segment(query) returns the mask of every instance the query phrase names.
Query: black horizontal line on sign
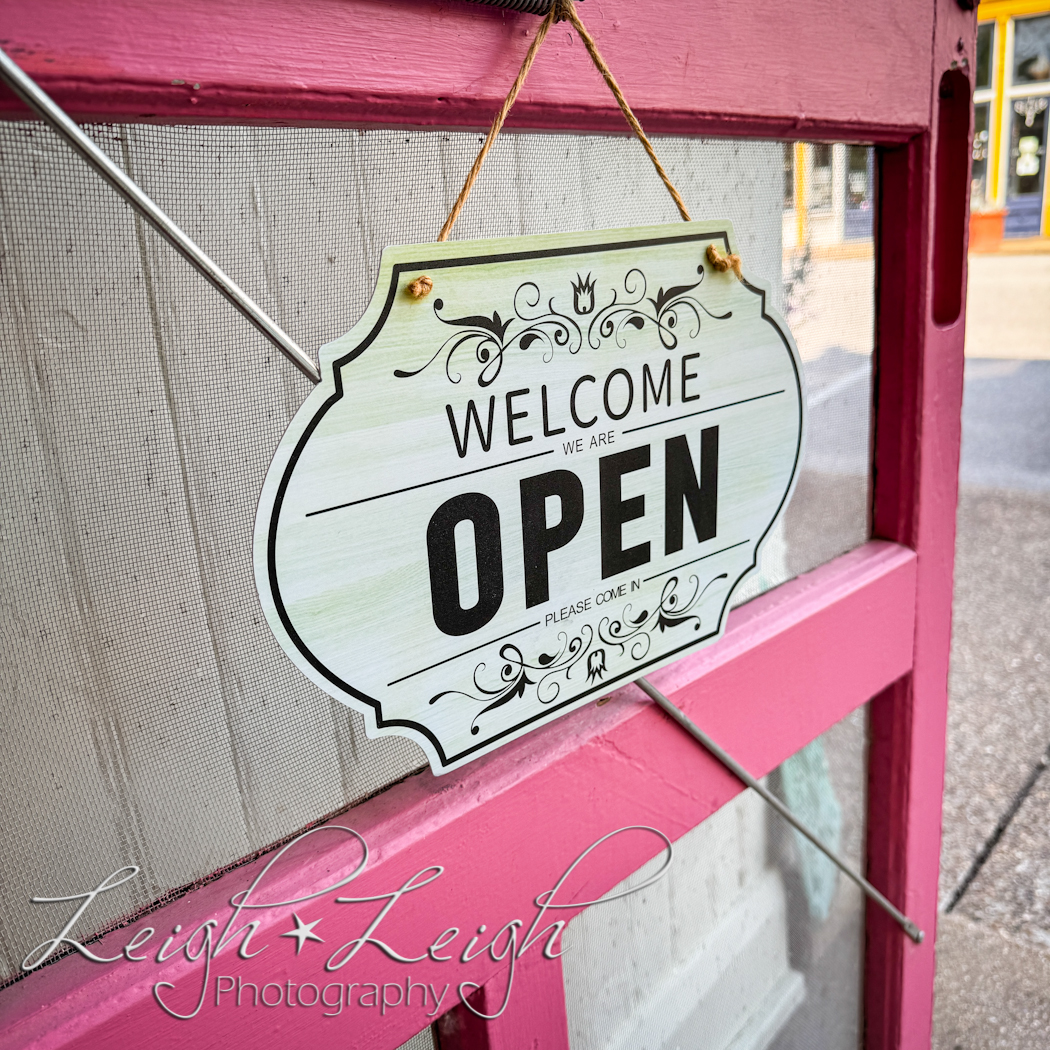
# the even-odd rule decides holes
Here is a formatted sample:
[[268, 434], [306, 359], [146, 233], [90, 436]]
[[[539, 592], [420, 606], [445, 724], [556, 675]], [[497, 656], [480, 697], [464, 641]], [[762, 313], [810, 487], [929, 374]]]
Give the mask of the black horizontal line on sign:
[[554, 453], [554, 449], [546, 451], [529, 455], [506, 461], [477, 468], [457, 474], [424, 482], [398, 489], [310, 512], [304, 516], [309, 517], [352, 506], [406, 492], [423, 487], [522, 462]]
[[779, 390], [689, 413], [679, 416], [627, 429], [621, 432], [625, 435], [631, 433], [649, 428], [668, 424], [692, 417], [751, 402], [785, 393], [784, 389]]
[[699, 557], [683, 564], [656, 574], [645, 579], [643, 582], [648, 582], [652, 580], [679, 570], [706, 559], [748, 543], [750, 540], [744, 540], [721, 549]]
[[489, 640], [463, 652], [454, 655], [388, 683], [388, 688], [401, 682], [442, 665], [450, 661], [469, 654], [489, 645], [495, 644], [512, 636], [540, 625], [541, 621], [536, 622], [515, 630], [497, 638]]

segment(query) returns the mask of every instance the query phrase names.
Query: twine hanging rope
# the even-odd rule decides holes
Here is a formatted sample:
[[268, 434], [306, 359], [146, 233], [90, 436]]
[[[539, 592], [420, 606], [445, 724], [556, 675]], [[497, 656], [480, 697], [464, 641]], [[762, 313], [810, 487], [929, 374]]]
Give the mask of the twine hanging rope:
[[649, 140], [626, 100], [621, 89], [575, 10], [572, 0], [554, 0], [527, 52], [514, 82], [493, 121], [487, 136], [468, 174], [461, 191], [438, 236], [438, 241], [445, 241], [463, 208], [476, 180], [486, 156], [496, 139], [522, 87], [548, 31], [555, 22], [566, 21], [570, 22], [582, 40], [590, 56], [615, 98], [628, 124], [641, 143], [674, 201], [683, 220], [692, 221], [680, 195], [657, 157]]

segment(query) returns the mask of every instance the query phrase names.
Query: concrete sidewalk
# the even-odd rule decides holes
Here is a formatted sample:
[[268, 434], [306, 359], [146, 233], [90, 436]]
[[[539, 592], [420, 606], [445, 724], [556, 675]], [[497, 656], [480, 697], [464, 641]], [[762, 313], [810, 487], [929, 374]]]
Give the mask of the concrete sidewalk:
[[1050, 954], [1012, 940], [995, 929], [954, 914], [941, 917], [938, 933], [938, 994], [935, 1002], [934, 1043], [936, 1050], [1043, 1050], [1050, 1046]]
[[966, 321], [966, 357], [1021, 359], [1050, 359], [1050, 254], [1013, 255], [1009, 254], [969, 255], [969, 276]]
[[[955, 591], [942, 856], [941, 902], [949, 900], [1000, 821], [1039, 766], [1050, 742], [1050, 477], [1050, 360], [967, 360], [963, 421], [963, 455], [956, 552]], [[940, 917], [934, 1039], [936, 1050], [1030, 1050], [1050, 1048], [1050, 773], [1042, 773], [952, 912]], [[1004, 310], [1000, 327], [1007, 342], [1012, 342], [1012, 316]], [[1050, 302], [1050, 270], [1043, 297]]]

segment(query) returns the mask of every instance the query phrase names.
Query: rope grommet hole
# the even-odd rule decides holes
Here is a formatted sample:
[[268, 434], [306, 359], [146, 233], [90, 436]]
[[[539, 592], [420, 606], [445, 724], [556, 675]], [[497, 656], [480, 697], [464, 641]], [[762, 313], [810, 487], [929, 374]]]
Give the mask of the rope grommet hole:
[[716, 271], [722, 273], [732, 270], [738, 279], [743, 280], [740, 257], [734, 253], [723, 254], [714, 243], [710, 243], [707, 249], [706, 255], [709, 262]]

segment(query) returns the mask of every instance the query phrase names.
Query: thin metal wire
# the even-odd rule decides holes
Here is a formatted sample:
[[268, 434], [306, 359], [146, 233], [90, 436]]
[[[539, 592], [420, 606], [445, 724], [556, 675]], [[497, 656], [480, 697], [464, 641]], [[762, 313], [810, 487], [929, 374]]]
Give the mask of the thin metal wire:
[[922, 943], [925, 934], [916, 924], [896, 908], [888, 899], [835, 852], [823, 843], [817, 835], [774, 795], [706, 734], [675, 705], [643, 676], [634, 683], [739, 779], [758, 794], [778, 813], [828, 857], [832, 862], [862, 889], [865, 894], [888, 913], [900, 925], [916, 944]]
[[118, 167], [85, 135], [77, 124], [0, 48], [0, 77], [15, 94], [58, 134], [144, 219], [303, 373], [315, 383], [320, 382], [320, 371], [308, 355], [190, 238]]

